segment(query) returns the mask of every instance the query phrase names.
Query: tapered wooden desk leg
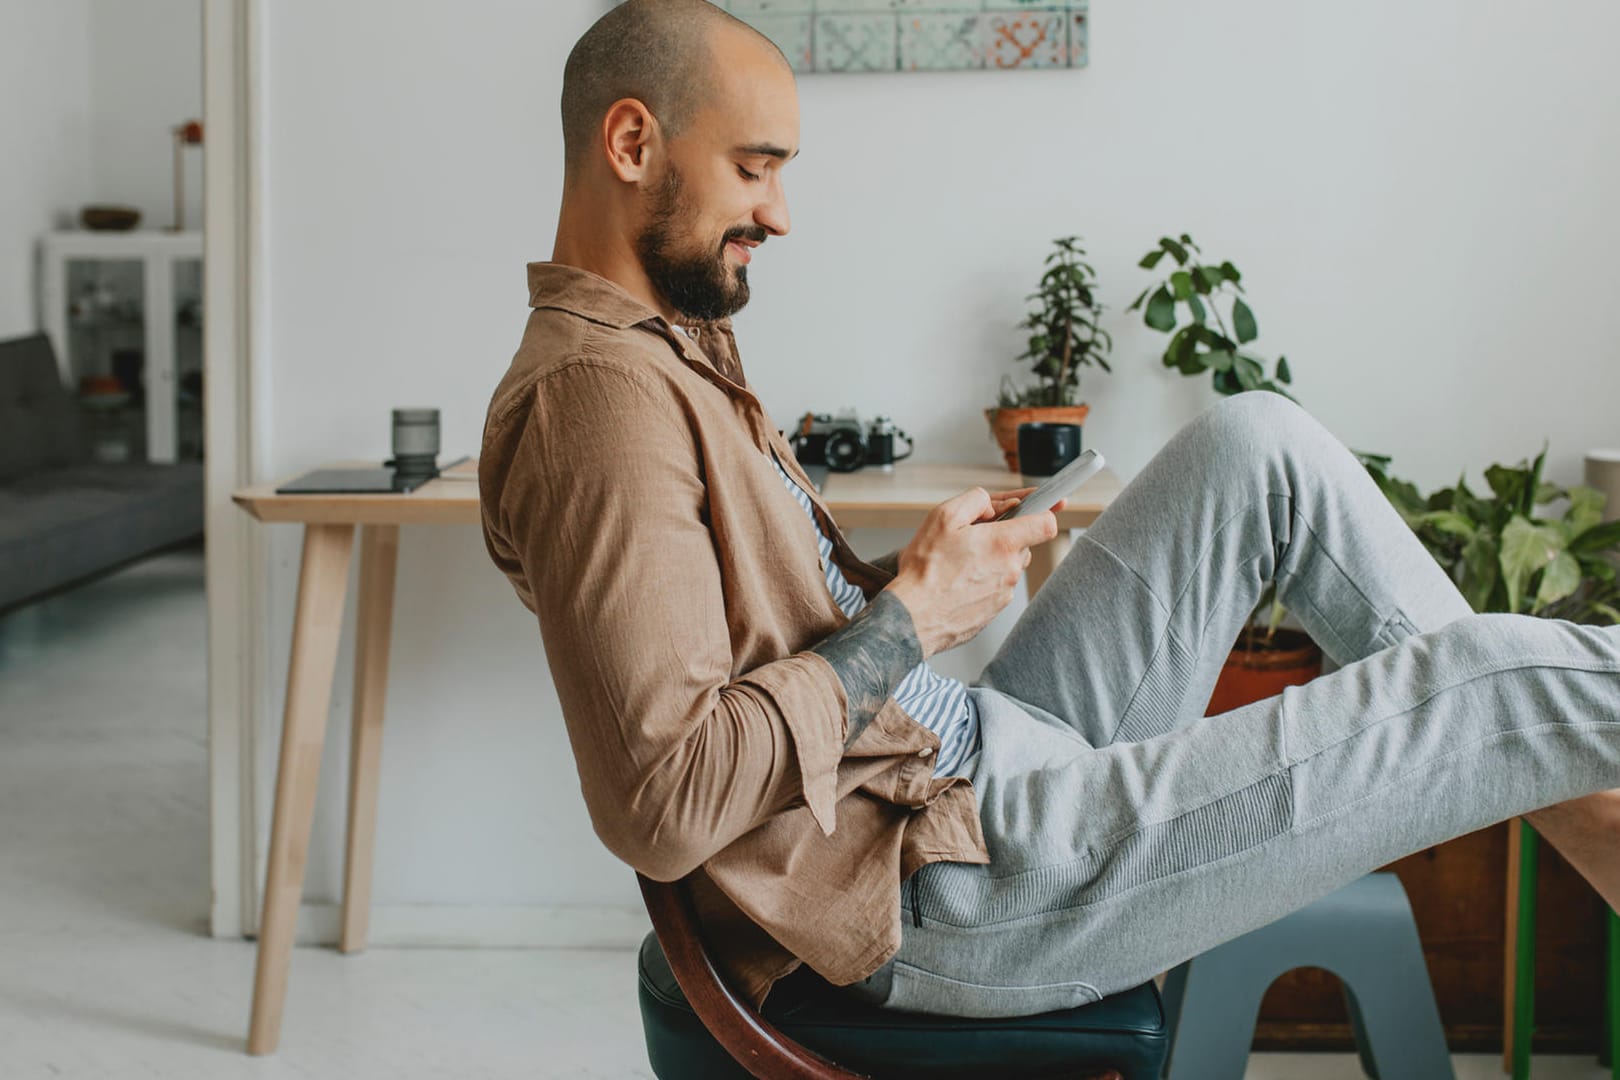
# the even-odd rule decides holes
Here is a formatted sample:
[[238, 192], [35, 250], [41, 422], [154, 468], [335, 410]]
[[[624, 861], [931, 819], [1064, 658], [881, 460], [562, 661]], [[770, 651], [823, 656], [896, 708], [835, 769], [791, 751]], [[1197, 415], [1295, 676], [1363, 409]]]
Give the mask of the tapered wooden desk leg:
[[310, 524], [305, 526], [264, 897], [260, 922], [248, 1053], [258, 1055], [274, 1052], [278, 1041], [307, 854], [333, 677], [341, 631], [354, 526], [345, 524]]
[[1031, 560], [1025, 571], [1027, 592], [1027, 596], [1032, 599], [1049, 576], [1068, 553], [1071, 546], [1069, 531], [1060, 529], [1057, 535], [1050, 541], [1031, 548]]
[[355, 660], [355, 695], [352, 717], [347, 836], [340, 952], [350, 953], [365, 949], [368, 933], [381, 751], [399, 531], [398, 525], [367, 525], [362, 527]]

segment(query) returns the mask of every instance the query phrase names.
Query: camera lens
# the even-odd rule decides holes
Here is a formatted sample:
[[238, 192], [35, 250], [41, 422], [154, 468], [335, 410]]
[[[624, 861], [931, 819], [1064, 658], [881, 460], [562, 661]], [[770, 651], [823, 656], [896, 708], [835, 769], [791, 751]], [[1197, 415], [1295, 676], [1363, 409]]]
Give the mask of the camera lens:
[[824, 454], [828, 468], [833, 471], [848, 472], [856, 470], [862, 465], [865, 455], [865, 448], [859, 432], [849, 429], [840, 429], [828, 434], [825, 445]]

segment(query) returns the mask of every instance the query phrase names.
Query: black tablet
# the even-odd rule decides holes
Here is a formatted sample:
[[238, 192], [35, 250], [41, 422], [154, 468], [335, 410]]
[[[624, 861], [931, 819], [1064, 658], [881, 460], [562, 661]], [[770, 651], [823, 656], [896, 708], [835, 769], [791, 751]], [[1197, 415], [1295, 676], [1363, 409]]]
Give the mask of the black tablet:
[[277, 494], [400, 493], [407, 493], [422, 485], [432, 477], [417, 476], [401, 478], [390, 468], [359, 468], [355, 469], [319, 469], [304, 474], [275, 489]]

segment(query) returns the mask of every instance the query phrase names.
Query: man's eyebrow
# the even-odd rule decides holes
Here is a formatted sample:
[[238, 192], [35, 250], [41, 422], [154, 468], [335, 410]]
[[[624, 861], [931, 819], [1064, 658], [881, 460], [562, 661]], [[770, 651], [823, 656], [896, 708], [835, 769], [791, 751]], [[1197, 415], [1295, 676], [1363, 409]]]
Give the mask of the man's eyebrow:
[[736, 147], [733, 152], [750, 156], [768, 156], [783, 161], [790, 160], [798, 155], [798, 149], [790, 153], [785, 149], [771, 144], [750, 144]]

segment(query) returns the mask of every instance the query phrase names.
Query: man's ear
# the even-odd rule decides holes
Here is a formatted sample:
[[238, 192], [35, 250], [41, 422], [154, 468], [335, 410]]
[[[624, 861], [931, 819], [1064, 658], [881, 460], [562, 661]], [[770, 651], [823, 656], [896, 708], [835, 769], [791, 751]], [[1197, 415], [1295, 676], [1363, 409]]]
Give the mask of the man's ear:
[[633, 98], [625, 98], [615, 102], [607, 111], [603, 120], [602, 130], [604, 150], [610, 169], [622, 181], [634, 183], [643, 180], [646, 176], [649, 163], [649, 149], [658, 143], [661, 137], [657, 120], [642, 102]]

